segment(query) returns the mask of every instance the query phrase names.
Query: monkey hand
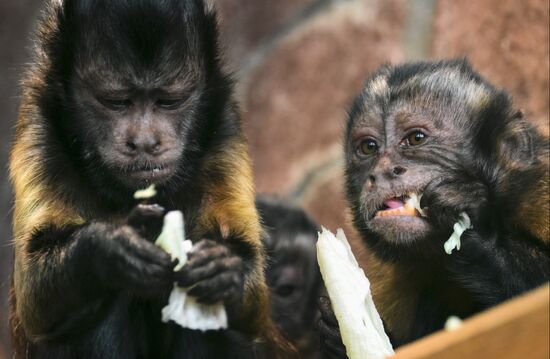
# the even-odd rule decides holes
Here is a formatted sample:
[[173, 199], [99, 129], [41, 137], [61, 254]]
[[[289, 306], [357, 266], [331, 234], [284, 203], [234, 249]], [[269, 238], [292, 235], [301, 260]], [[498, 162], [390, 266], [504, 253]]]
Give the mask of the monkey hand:
[[165, 210], [162, 206], [155, 204], [137, 204], [131, 211], [126, 220], [127, 224], [134, 228], [140, 236], [153, 243], [160, 234], [162, 230]]
[[102, 288], [128, 291], [140, 295], [151, 295], [170, 291], [173, 279], [173, 269], [175, 264], [167, 253], [145, 239], [135, 228], [128, 224], [118, 225], [102, 222], [93, 222], [82, 229], [79, 234], [82, 240], [78, 241], [79, 245], [75, 248], [76, 254], [76, 261], [89, 275], [90, 271]]
[[475, 227], [480, 221], [487, 208], [489, 193], [488, 188], [482, 182], [463, 176], [457, 177], [438, 179], [428, 184], [423, 193], [420, 204], [422, 208], [427, 207], [427, 216], [429, 221], [438, 228], [451, 231], [461, 212], [465, 212], [470, 218]]
[[199, 303], [212, 304], [222, 301], [229, 305], [238, 305], [242, 300], [244, 288], [244, 267], [242, 258], [235, 253], [230, 247], [225, 244], [210, 240], [204, 239], [196, 243], [189, 255], [189, 259], [183, 268], [175, 274], [178, 285], [182, 287], [189, 287], [189, 295], [195, 297]]
[[345, 347], [342, 340], [337, 320], [331, 307], [331, 303], [329, 298], [324, 296], [319, 298], [319, 305], [321, 316], [319, 321], [320, 341], [320, 347], [322, 358], [338, 359], [343, 358], [347, 358]]

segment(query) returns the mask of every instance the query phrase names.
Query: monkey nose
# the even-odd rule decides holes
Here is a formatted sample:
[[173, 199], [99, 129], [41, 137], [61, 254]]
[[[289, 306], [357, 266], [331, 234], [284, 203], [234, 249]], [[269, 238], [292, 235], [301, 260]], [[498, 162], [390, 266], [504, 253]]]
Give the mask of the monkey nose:
[[373, 175], [369, 175], [369, 176], [365, 184], [365, 187], [367, 191], [372, 189], [375, 183], [375, 177]]
[[142, 137], [136, 137], [127, 139], [126, 144], [126, 151], [129, 155], [133, 156], [145, 153], [147, 154], [156, 156], [162, 153], [162, 145], [160, 140], [154, 137], [148, 136], [144, 136]]
[[394, 175], [398, 176], [404, 174], [407, 170], [406, 168], [399, 166], [395, 166], [392, 171]]

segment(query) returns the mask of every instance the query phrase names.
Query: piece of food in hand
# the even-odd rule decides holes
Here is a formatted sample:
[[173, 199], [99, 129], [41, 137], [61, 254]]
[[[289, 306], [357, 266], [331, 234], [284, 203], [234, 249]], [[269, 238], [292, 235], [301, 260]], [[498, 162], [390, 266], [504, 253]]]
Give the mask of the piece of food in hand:
[[338, 228], [336, 237], [328, 230], [323, 228], [318, 237], [317, 248], [317, 256], [322, 276], [330, 298], [335, 315], [338, 321], [341, 335], [349, 359], [380, 359], [395, 354], [390, 341], [384, 330], [382, 321], [375, 307], [370, 290], [370, 283], [363, 271], [359, 266], [352, 252], [349, 244], [342, 230]]
[[164, 217], [164, 222], [162, 230], [155, 243], [155, 244], [169, 254], [173, 260], [177, 259], [178, 263], [173, 271], [177, 271], [183, 267], [187, 261], [187, 254], [192, 248], [192, 242], [189, 240], [186, 241], [184, 237], [184, 225], [183, 216], [180, 211], [169, 211]]
[[[174, 283], [174, 287], [169, 297], [168, 303], [162, 310], [162, 321], [167, 323], [170, 319], [182, 327], [201, 331], [222, 329], [227, 328], [227, 317], [224, 305], [221, 302], [213, 305], [209, 305], [197, 303], [195, 299], [187, 294], [187, 288], [181, 288]], [[177, 259], [178, 263], [174, 270], [176, 271], [182, 268], [186, 263], [188, 258], [188, 254], [192, 249], [193, 245], [190, 240], [185, 240], [184, 223], [183, 216], [180, 211], [172, 211], [165, 214], [163, 228], [161, 233], [156, 240], [155, 244], [171, 255], [172, 259]]]
[[150, 186], [144, 189], [136, 191], [134, 194], [134, 199], [140, 200], [141, 199], [149, 199], [155, 196], [156, 196], [157, 192], [154, 184], [151, 184]]
[[444, 249], [446, 253], [450, 255], [454, 249], [459, 250], [461, 245], [460, 238], [462, 234], [465, 230], [473, 228], [471, 221], [469, 217], [465, 212], [461, 212], [458, 220], [453, 226], [453, 232], [448, 240], [444, 244]]
[[421, 216], [425, 217], [426, 215], [425, 211], [420, 207], [420, 201], [422, 194], [417, 194], [412, 192], [405, 195], [398, 197], [390, 198], [384, 201], [385, 209], [378, 211], [376, 214], [377, 217], [402, 216]]

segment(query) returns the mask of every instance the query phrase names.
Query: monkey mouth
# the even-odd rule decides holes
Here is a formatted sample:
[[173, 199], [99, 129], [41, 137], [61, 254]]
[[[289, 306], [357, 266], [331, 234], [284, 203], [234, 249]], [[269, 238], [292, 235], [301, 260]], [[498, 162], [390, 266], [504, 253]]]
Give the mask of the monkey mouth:
[[423, 194], [418, 194], [414, 192], [410, 192], [397, 197], [391, 197], [384, 200], [380, 210], [375, 213], [374, 218], [389, 217], [401, 217], [405, 216], [412, 217], [420, 217], [425, 215], [423, 211], [420, 206], [420, 199]]
[[414, 202], [418, 196], [414, 196], [413, 192], [399, 197], [394, 197], [388, 198], [383, 202], [382, 209], [376, 212], [375, 217], [388, 217], [403, 216], [420, 217], [420, 213], [418, 209], [419, 205]]
[[160, 184], [165, 182], [171, 178], [175, 174], [176, 166], [173, 164], [147, 164], [143, 165], [132, 166], [121, 172], [121, 179], [132, 186], [139, 186], [153, 184]]
[[420, 208], [420, 197], [422, 196], [415, 192], [408, 192], [405, 194], [396, 196], [393, 194], [381, 201], [377, 210], [367, 224], [368, 229], [376, 233], [389, 242], [397, 244], [410, 243], [414, 241], [425, 237], [431, 230], [431, 226], [425, 217], [424, 209]]

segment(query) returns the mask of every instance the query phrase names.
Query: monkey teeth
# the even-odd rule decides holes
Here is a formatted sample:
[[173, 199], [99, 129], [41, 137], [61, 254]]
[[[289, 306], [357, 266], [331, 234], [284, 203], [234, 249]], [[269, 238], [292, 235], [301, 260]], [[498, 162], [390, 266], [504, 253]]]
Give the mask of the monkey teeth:
[[412, 206], [405, 204], [404, 206], [396, 208], [378, 211], [376, 214], [376, 217], [380, 217], [401, 216], [419, 216], [419, 214], [417, 210]]
[[419, 209], [419, 199], [421, 195], [419, 196], [414, 193], [409, 194], [398, 198], [392, 198], [385, 201], [384, 203], [388, 208], [377, 212], [375, 217], [381, 217], [404, 216], [420, 216], [422, 215]]

